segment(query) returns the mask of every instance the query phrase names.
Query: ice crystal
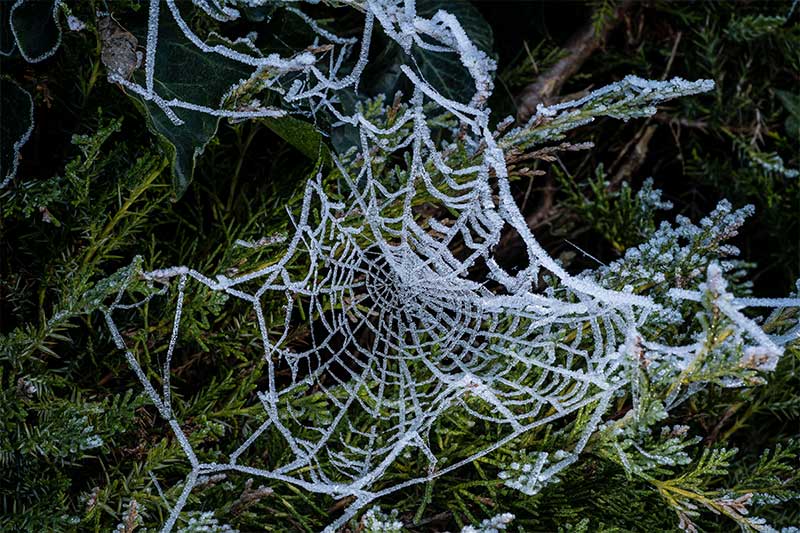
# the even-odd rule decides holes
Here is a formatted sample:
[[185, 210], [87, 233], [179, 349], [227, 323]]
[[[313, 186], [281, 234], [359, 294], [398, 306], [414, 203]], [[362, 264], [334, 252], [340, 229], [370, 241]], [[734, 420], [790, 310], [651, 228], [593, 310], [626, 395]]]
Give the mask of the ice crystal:
[[554, 475], [563, 468], [561, 461], [575, 457], [565, 451], [557, 451], [552, 458], [548, 452], [540, 452], [533, 454], [524, 462], [513, 462], [508, 465], [507, 469], [500, 472], [499, 476], [507, 487], [516, 489], [527, 495], [537, 494], [546, 484], [557, 483], [560, 479]]
[[233, 528], [227, 524], [221, 524], [212, 512], [207, 512], [197, 513], [190, 517], [186, 525], [179, 529], [177, 533], [239, 533], [239, 530]]
[[364, 513], [362, 519], [363, 531], [366, 533], [401, 533], [403, 530], [403, 523], [397, 519], [398, 510], [393, 510], [388, 514], [382, 512], [379, 507], [372, 507]]
[[510, 513], [502, 513], [488, 519], [484, 520], [477, 527], [473, 526], [466, 526], [462, 528], [461, 533], [498, 533], [506, 530], [508, 525], [514, 520], [515, 516]]
[[[187, 266], [144, 272], [131, 267], [127, 284], [139, 280], [178, 291], [172, 333], [162, 361], [160, 391], [153, 384], [113, 318], [139, 304], [124, 303], [126, 285], [104, 311], [112, 336], [185, 453], [191, 469], [162, 529], [169, 532], [178, 520], [192, 490], [210, 477], [233, 472], [293, 484], [302, 489], [353, 501], [329, 527], [332, 532], [375, 499], [410, 485], [429, 481], [482, 457], [530, 430], [583, 411], [585, 427], [568, 451], [540, 456], [507, 476], [523, 491], [533, 493], [577, 459], [616, 395], [633, 387], [631, 370], [643, 344], [651, 351], [687, 354], [696, 347], [671, 348], [647, 343], [639, 329], [653, 313], [670, 313], [645, 295], [607, 289], [592, 276], [570, 276], [536, 241], [511, 194], [504, 150], [560, 139], [565, 132], [602, 115], [626, 119], [652, 114], [660, 101], [711, 89], [711, 81], [649, 81], [631, 76], [575, 101], [540, 108], [528, 124], [504, 134], [490, 129], [486, 103], [492, 91], [494, 62], [473, 44], [456, 18], [442, 9], [428, 19], [418, 14], [413, 0], [343, 1], [365, 14], [361, 40], [341, 38], [318, 25], [293, 2], [288, 9], [318, 34], [311, 46], [330, 45], [327, 67], [307, 50], [288, 57], [251, 53], [223, 44], [209, 45], [189, 27], [176, 0], [150, 0], [143, 85], [110, 69], [109, 79], [158, 106], [176, 124], [182, 124], [173, 110], [187, 109], [235, 119], [283, 115], [285, 110], [213, 108], [159, 94], [153, 75], [163, 8], [196, 48], [251, 67], [254, 75], [231, 89], [230, 95], [271, 73], [261, 88], [279, 93], [287, 110], [324, 111], [358, 131], [357, 155], [332, 157], [347, 201], [325, 189], [321, 173], [307, 183], [301, 211], [291, 216], [295, 234], [286, 236], [284, 252], [274, 263], [244, 275], [210, 277]], [[170, 376], [173, 354], [180, 343], [183, 304], [201, 291], [219, 293], [252, 306], [269, 379], [258, 395], [265, 419], [232, 453], [213, 462], [201, 461], [172, 405]], [[448, 99], [426, 80], [412, 58], [400, 69], [414, 87], [391, 126], [370, 120], [362, 108], [348, 115], [336, 95], [359, 85], [374, 31], [381, 31], [409, 53], [413, 47], [457, 57], [474, 83], [474, 93], [467, 103]], [[741, 311], [744, 307], [785, 305], [757, 299], [730, 298], [715, 266], [701, 290], [677, 289], [670, 293], [676, 302], [703, 302], [711, 293], [715, 305], [735, 324], [755, 363], [768, 368], [781, 352], [780, 339], [769, 337]], [[458, 412], [482, 424], [496, 426], [497, 440], [489, 447], [462, 457], [441, 458], [430, 436], [451, 412]], [[268, 434], [283, 441], [292, 458], [278, 465], [239, 464], [254, 443]], [[510, 273], [496, 262], [492, 251], [504, 232], [516, 231], [526, 249], [526, 267]], [[397, 459], [417, 452], [429, 465], [401, 484], [389, 485], [380, 482]], [[237, 3], [194, 0], [204, 12], [222, 22], [238, 18]], [[434, 142], [432, 118], [445, 114], [458, 123], [450, 143]], [[312, 391], [332, 416], [317, 419], [295, 406]], [[406, 156], [390, 181], [373, 169], [394, 152]], [[277, 297], [284, 299], [283, 319], [268, 318], [264, 302]], [[290, 334], [300, 321], [306, 321], [308, 344], [299, 348]], [[416, 208], [422, 199], [440, 209], [422, 217]], [[269, 237], [256, 242], [240, 241], [239, 246], [254, 247], [280, 242]], [[357, 46], [356, 60], [347, 71], [344, 59]], [[648, 202], [664, 207], [656, 192], [646, 192]], [[367, 414], [368, 425], [355, 425], [356, 414]], [[467, 153], [453, 158], [457, 138]], [[542, 275], [554, 282], [546, 291], [539, 285]], [[486, 274], [479, 281], [469, 277], [475, 270]]]
[[72, 31], [81, 31], [86, 28], [86, 23], [71, 14], [67, 15], [67, 16], [67, 22], [68, 28]]

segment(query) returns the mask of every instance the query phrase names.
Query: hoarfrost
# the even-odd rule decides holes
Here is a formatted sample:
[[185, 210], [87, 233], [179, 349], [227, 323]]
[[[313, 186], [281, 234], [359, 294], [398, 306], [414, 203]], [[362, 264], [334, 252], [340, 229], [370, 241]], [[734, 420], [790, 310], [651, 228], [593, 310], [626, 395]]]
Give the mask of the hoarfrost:
[[466, 526], [462, 528], [461, 533], [498, 533], [506, 530], [508, 525], [514, 520], [515, 516], [510, 513], [503, 513], [482, 521], [477, 527], [473, 526]]
[[[711, 89], [711, 81], [649, 81], [631, 76], [577, 100], [539, 109], [529, 124], [500, 136], [490, 129], [486, 102], [492, 90], [494, 62], [472, 43], [456, 18], [441, 9], [429, 19], [418, 14], [413, 0], [342, 1], [365, 14], [360, 44], [323, 29], [292, 2], [290, 10], [318, 34], [313, 45], [330, 44], [330, 64], [323, 68], [308, 51], [291, 56], [248, 54], [222, 44], [208, 45], [188, 27], [175, 0], [167, 0], [165, 7], [187, 39], [200, 50], [272, 73], [270, 89], [281, 93], [286, 109], [325, 109], [341, 122], [358, 128], [360, 165], [351, 165], [345, 157], [332, 157], [349, 200], [342, 203], [326, 192], [321, 174], [307, 183], [301, 211], [292, 219], [296, 232], [286, 238], [284, 254], [273, 264], [241, 276], [212, 278], [186, 266], [147, 272], [131, 271], [130, 280], [143, 278], [155, 285], [176, 285], [178, 294], [171, 337], [161, 369], [161, 391], [153, 386], [113, 318], [136, 304], [123, 304], [124, 287], [106, 310], [107, 325], [154, 405], [173, 431], [192, 468], [162, 530], [170, 531], [178, 520], [192, 490], [210, 476], [233, 472], [293, 484], [304, 490], [353, 500], [327, 530], [334, 531], [374, 500], [402, 488], [442, 476], [489, 453], [530, 430], [587, 410], [587, 424], [571, 450], [538, 457], [532, 464], [514, 469], [514, 484], [532, 494], [574, 461], [600, 423], [612, 398], [630, 386], [630, 350], [618, 348], [640, 338], [639, 327], [659, 306], [645, 296], [603, 288], [594, 278], [572, 276], [550, 257], [531, 233], [511, 193], [503, 150], [518, 143], [546, 142], [600, 114], [624, 119], [652, 114], [658, 101]], [[259, 396], [265, 419], [224, 461], [201, 462], [171, 404], [171, 356], [180, 342], [182, 305], [203, 287], [253, 306], [269, 378]], [[409, 51], [413, 45], [437, 53], [456, 55], [474, 81], [475, 92], [467, 103], [448, 99], [428, 83], [412, 59], [400, 68], [415, 89], [390, 128], [371, 122], [360, 110], [348, 115], [338, 103], [337, 93], [357, 87], [366, 66], [373, 32], [378, 29]], [[235, 118], [283, 115], [281, 110], [237, 111], [211, 108], [159, 95], [153, 78], [159, 31], [160, 0], [150, 0], [143, 86], [110, 68], [109, 79], [157, 104], [178, 125], [175, 107]], [[487, 448], [454, 460], [439, 456], [430, 436], [452, 411], [497, 428], [498, 439]], [[759, 350], [746, 356], [776, 358], [781, 350], [777, 339], [767, 337], [741, 310], [752, 302], [729, 298], [715, 271], [709, 270], [708, 289], [719, 293], [717, 303]], [[454, 116], [471, 154], [457, 166], [431, 134], [431, 109]], [[266, 434], [282, 439], [292, 458], [273, 467], [239, 464], [249, 448]], [[513, 274], [494, 261], [493, 250], [507, 227], [519, 233], [526, 250], [528, 266]], [[380, 482], [393, 463], [410, 452], [419, 453], [429, 467], [395, 486]], [[372, 170], [377, 159], [407, 149], [409, 163], [391, 186]], [[319, 421], [291, 407], [312, 388], [332, 415]], [[195, 0], [195, 4], [219, 21], [238, 18], [235, 3]], [[282, 322], [267, 318], [263, 305], [268, 296], [285, 298]], [[291, 343], [290, 333], [300, 315], [307, 323], [308, 345], [301, 349]], [[413, 208], [418, 197], [438, 205], [442, 214], [422, 217]], [[702, 293], [675, 289], [675, 300], [698, 301]], [[648, 345], [649, 350], [685, 353], [691, 348]], [[343, 58], [358, 47], [352, 69], [343, 72]], [[538, 275], [547, 274], [557, 286], [541, 290]], [[487, 275], [479, 282], [469, 278], [470, 272], [483, 268]], [[367, 427], [354, 425], [357, 413], [369, 415]], [[254, 247], [273, 243], [239, 241], [239, 246]], [[658, 206], [663, 201], [653, 192], [647, 199]], [[291, 73], [289, 88], [278, 82]]]
[[72, 31], [81, 31], [86, 28], [86, 24], [84, 22], [73, 15], [69, 14], [71, 15], [67, 15], [67, 20], [68, 28]]

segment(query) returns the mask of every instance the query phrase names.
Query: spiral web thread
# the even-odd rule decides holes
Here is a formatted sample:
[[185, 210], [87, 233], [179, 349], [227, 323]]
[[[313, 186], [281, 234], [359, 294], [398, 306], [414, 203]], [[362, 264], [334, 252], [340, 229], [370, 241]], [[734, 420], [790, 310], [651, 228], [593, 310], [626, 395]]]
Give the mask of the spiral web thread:
[[[484, 105], [492, 90], [493, 62], [471, 42], [455, 17], [442, 10], [429, 19], [416, 15], [414, 0], [345, 2], [365, 13], [362, 39], [342, 39], [323, 29], [293, 5], [287, 8], [319, 35], [313, 45], [334, 44], [327, 69], [318, 68], [314, 55], [304, 52], [289, 58], [244, 53], [222, 45], [208, 46], [186, 25], [174, 0], [165, 4], [186, 37], [200, 49], [272, 73], [268, 88], [280, 92], [288, 109], [304, 104], [314, 112], [323, 109], [359, 130], [361, 166], [353, 174], [341, 160], [333, 158], [351, 195], [346, 202], [331, 200], [323, 189], [321, 176], [308, 182], [301, 211], [292, 221], [296, 230], [277, 263], [244, 276], [210, 278], [187, 266], [134, 274], [165, 285], [176, 278], [178, 294], [172, 333], [162, 371], [162, 391], [156, 390], [115, 324], [113, 313], [142, 304], [123, 304], [124, 286], [106, 312], [108, 328], [161, 415], [169, 423], [192, 468], [162, 530], [170, 532], [202, 475], [235, 472], [291, 483], [307, 491], [355, 499], [328, 529], [338, 528], [372, 500], [410, 485], [431, 480], [485, 455], [527, 431], [588, 408], [591, 416], [573, 449], [539, 457], [536, 474], [545, 481], [576, 460], [615, 394], [629, 386], [636, 347], [642, 341], [638, 328], [659, 307], [646, 297], [606, 290], [590, 280], [569, 275], [540, 247], [525, 222], [510, 191], [502, 143], [488, 126], [489, 112]], [[171, 358], [179, 342], [183, 302], [202, 286], [248, 303], [255, 309], [269, 384], [258, 395], [267, 419], [223, 462], [201, 463], [170, 405]], [[367, 62], [372, 33], [377, 26], [407, 52], [414, 46], [436, 53], [456, 54], [475, 82], [475, 94], [468, 104], [447, 99], [426, 82], [413, 61], [400, 68], [414, 86], [407, 110], [390, 129], [382, 129], [357, 112], [348, 116], [337, 105], [336, 91], [356, 87]], [[244, 111], [213, 109], [157, 95], [153, 79], [161, 3], [151, 0], [143, 86], [111, 73], [108, 78], [158, 105], [179, 125], [174, 107], [234, 118], [281, 115], [285, 112], [255, 105]], [[492, 446], [452, 461], [438, 458], [429, 436], [452, 410], [497, 427], [499, 436]], [[580, 100], [540, 109], [532, 121], [568, 114], [612, 90], [626, 95], [655, 94], [653, 101], [709, 90], [711, 82], [651, 82], [631, 77]], [[449, 168], [448, 151], [433, 142], [426, 110], [431, 103], [456, 117], [475, 154], [473, 166]], [[270, 470], [238, 463], [239, 459], [266, 432], [278, 433], [292, 452], [292, 461]], [[777, 357], [783, 349], [740, 312], [741, 307], [787, 305], [752, 299], [727, 301], [720, 309], [739, 325], [755, 347]], [[528, 266], [512, 276], [497, 264], [491, 251], [507, 228], [517, 231], [527, 250]], [[403, 483], [383, 487], [379, 480], [399, 457], [412, 451], [422, 454], [430, 467]], [[390, 188], [372, 174], [374, 158], [401, 151], [411, 154], [404, 180]], [[292, 409], [292, 401], [313, 389], [323, 396], [334, 417], [321, 425]], [[279, 294], [286, 298], [284, 325], [267, 323], [263, 302]], [[232, 6], [211, 0], [194, 0], [197, 6], [221, 21], [239, 16]], [[299, 307], [310, 331], [307, 349], [297, 350], [290, 342], [290, 331], [296, 327]], [[422, 217], [412, 209], [419, 194], [432, 199], [447, 215]], [[338, 75], [344, 60], [355, 46], [358, 59], [350, 72]], [[555, 287], [537, 291], [537, 280], [543, 273], [558, 281]], [[675, 290], [675, 299], [700, 300], [701, 293]], [[469, 280], [470, 270], [481, 266], [486, 273], [484, 281]], [[368, 414], [368, 427], [354, 427], [355, 412]], [[276, 372], [289, 368], [290, 384], [280, 384]], [[694, 347], [660, 347], [665, 355]], [[294, 80], [288, 89], [281, 87], [285, 75]], [[402, 128], [411, 125], [410, 134], [397, 138]], [[296, 264], [311, 265], [299, 275]]]

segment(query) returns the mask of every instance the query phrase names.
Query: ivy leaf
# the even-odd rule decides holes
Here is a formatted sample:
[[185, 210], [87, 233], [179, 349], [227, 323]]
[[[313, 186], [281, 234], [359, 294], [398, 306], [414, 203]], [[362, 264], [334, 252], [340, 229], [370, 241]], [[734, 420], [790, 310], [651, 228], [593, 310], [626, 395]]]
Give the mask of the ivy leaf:
[[[158, 51], [155, 58], [154, 87], [157, 93], [166, 99], [178, 99], [214, 108], [218, 106], [223, 95], [235, 84], [250, 75], [250, 68], [217, 54], [204, 53], [188, 42], [170, 16], [161, 16]], [[217, 131], [220, 118], [197, 111], [175, 108], [174, 112], [184, 123], [180, 125], [174, 124], [157, 105], [132, 93], [133, 98], [146, 117], [150, 129], [159, 137], [169, 156], [172, 168], [174, 194], [178, 198], [185, 192], [193, 178], [196, 161]], [[136, 81], [144, 85], [145, 75], [142, 69], [138, 69], [133, 75]]]
[[0, 52], [0, 56], [11, 56], [14, 52], [16, 48], [16, 43], [14, 39], [13, 34], [10, 30], [10, 9], [6, 9], [3, 5], [0, 4], [0, 30]]
[[240, 8], [245, 17], [250, 21], [255, 22], [269, 22], [277, 10], [278, 4], [270, 3], [266, 3], [267, 4], [249, 6], [245, 5]]
[[20, 53], [25, 60], [31, 63], [39, 62], [52, 56], [58, 48], [61, 42], [61, 28], [58, 19], [59, 0], [17, 0], [10, 10], [10, 28]]
[[[356, 103], [363, 95], [374, 96], [382, 94], [390, 101], [398, 91], [408, 94], [413, 89], [399, 67], [412, 61], [398, 44], [378, 34], [374, 48], [378, 51], [367, 67], [358, 94], [345, 90], [338, 93], [347, 114], [353, 112]], [[426, 81], [444, 96], [455, 101], [468, 102], [475, 93], [474, 81], [456, 53], [429, 52], [414, 45], [412, 49], [413, 59]], [[418, 0], [416, 6], [419, 16], [432, 17], [440, 9], [448, 12], [456, 17], [464, 30], [476, 46], [487, 54], [492, 55], [494, 41], [492, 28], [474, 6], [468, 0]], [[342, 125], [332, 131], [332, 143], [338, 153], [343, 153], [360, 143], [356, 129], [349, 125]], [[512, 107], [508, 107], [503, 117], [516, 110]]]
[[[466, 102], [473, 96], [475, 90], [474, 81], [467, 70], [462, 64], [457, 54], [453, 53], [448, 54], [428, 51], [415, 47], [413, 53], [422, 74], [426, 80], [444, 96], [457, 101]], [[477, 9], [468, 0], [422, 0], [417, 3], [417, 11], [420, 16], [431, 17], [440, 9], [445, 10], [456, 17], [472, 42], [481, 50], [491, 56], [494, 43], [492, 29]]]
[[325, 162], [330, 161], [330, 154], [329, 149], [322, 135], [314, 125], [290, 116], [278, 117], [280, 118], [267, 117], [262, 119], [262, 122], [279, 136], [296, 148], [303, 154], [313, 160], [321, 159]]
[[7, 185], [16, 174], [18, 167], [21, 147], [26, 143], [32, 132], [34, 124], [33, 101], [29, 93], [13, 81], [5, 79], [0, 79], [0, 93], [2, 97], [0, 101], [0, 189]]
[[[154, 89], [164, 99], [176, 99], [216, 109], [233, 86], [252, 75], [252, 67], [212, 53], [204, 53], [188, 41], [170, 15], [163, 15], [160, 25], [158, 51], [156, 55], [154, 75]], [[184, 122], [179, 125], [174, 124], [156, 104], [134, 94], [133, 98], [146, 117], [150, 129], [158, 136], [169, 155], [172, 165], [174, 195], [179, 198], [187, 189], [193, 178], [197, 160], [216, 133], [221, 119], [205, 113], [186, 109], [173, 108], [173, 112]], [[310, 124], [295, 118], [287, 117], [262, 119], [264, 124], [312, 159], [327, 155], [327, 149], [319, 132]], [[207, 41], [208, 45], [223, 44], [236, 48], [238, 46], [218, 36], [211, 36]], [[133, 73], [134, 80], [143, 85], [145, 74], [141, 68]], [[252, 53], [253, 49], [247, 48], [244, 52]]]
[[[412, 88], [400, 69], [401, 65], [415, 62], [426, 81], [445, 97], [462, 102], [468, 102], [475, 93], [474, 81], [456, 53], [431, 52], [414, 45], [412, 49], [413, 58], [409, 58], [397, 43], [379, 35], [376, 39], [375, 49], [377, 53], [371, 60], [365, 72], [364, 81], [360, 86], [360, 90], [371, 96], [382, 94], [390, 101], [398, 90], [408, 94]], [[491, 56], [494, 44], [492, 29], [477, 9], [468, 0], [418, 0], [417, 11], [420, 16], [431, 17], [439, 10], [444, 10], [455, 16], [469, 37], [480, 50]]]

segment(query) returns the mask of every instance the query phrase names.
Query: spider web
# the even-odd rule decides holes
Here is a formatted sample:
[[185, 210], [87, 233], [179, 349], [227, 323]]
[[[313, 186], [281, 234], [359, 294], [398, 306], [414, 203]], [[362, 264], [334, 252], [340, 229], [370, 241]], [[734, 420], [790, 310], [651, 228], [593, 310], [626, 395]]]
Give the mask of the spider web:
[[[288, 58], [244, 53], [223, 45], [209, 46], [189, 28], [174, 0], [166, 0], [167, 9], [186, 37], [201, 50], [271, 73], [268, 89], [281, 93], [286, 108], [330, 112], [339, 122], [358, 128], [358, 166], [333, 156], [348, 197], [344, 202], [326, 194], [321, 174], [308, 182], [300, 212], [291, 216], [294, 230], [279, 261], [244, 276], [211, 278], [186, 266], [132, 273], [106, 311], [107, 325], [150, 398], [177, 438], [192, 468], [162, 530], [170, 532], [202, 476], [231, 472], [291, 483], [307, 491], [355, 499], [327, 529], [336, 530], [372, 500], [410, 485], [428, 481], [485, 455], [526, 432], [582, 411], [589, 418], [573, 449], [540, 458], [536, 472], [544, 482], [576, 460], [615, 395], [628, 388], [640, 326], [659, 307], [646, 297], [604, 289], [588, 279], [570, 276], [538, 245], [511, 195], [504, 153], [521, 129], [502, 137], [490, 128], [486, 102], [491, 93], [494, 62], [472, 43], [454, 15], [440, 10], [429, 19], [418, 15], [413, 1], [342, 2], [365, 13], [361, 39], [343, 39], [323, 29], [293, 5], [287, 8], [318, 34], [311, 46], [333, 45], [325, 69], [306, 51]], [[257, 394], [266, 418], [228, 457], [214, 463], [201, 463], [171, 405], [170, 372], [173, 353], [181, 341], [181, 317], [185, 301], [201, 291], [219, 292], [253, 307], [269, 384]], [[403, 113], [390, 128], [373, 123], [360, 112], [346, 114], [338, 103], [337, 92], [357, 86], [368, 60], [373, 31], [378, 28], [410, 54], [412, 47], [457, 56], [474, 81], [475, 94], [466, 104], [445, 97], [426, 81], [413, 60], [400, 68], [414, 88]], [[178, 289], [173, 328], [161, 374], [162, 390], [156, 390], [114, 321], [114, 315], [145, 303], [123, 303], [128, 284], [139, 278]], [[581, 124], [580, 106], [614, 92], [623, 100], [649, 95], [648, 106], [620, 118], [651, 113], [657, 101], [710, 89], [710, 82], [651, 82], [631, 77], [579, 100], [541, 109], [530, 121], [552, 120], [551, 138], [558, 139], [558, 118]], [[153, 81], [161, 2], [150, 0], [144, 86], [110, 73], [110, 80], [159, 105], [177, 125], [176, 107], [237, 119], [281, 115], [284, 111], [256, 106], [248, 110], [214, 109], [158, 95]], [[458, 412], [496, 428], [497, 438], [490, 447], [446, 460], [431, 442], [431, 432], [449, 423], [447, 413]], [[431, 131], [431, 108], [454, 116], [471, 154], [468, 162], [451, 166], [452, 147], [435, 143]], [[291, 451], [291, 460], [274, 467], [239, 464], [249, 447], [268, 434], [277, 435]], [[506, 231], [515, 231], [525, 245], [528, 266], [513, 274], [499, 266], [492, 251]], [[429, 466], [403, 482], [386, 486], [379, 481], [402, 454], [418, 452]], [[722, 310], [743, 323], [756, 345], [777, 355], [782, 349], [738, 311], [745, 305], [766, 305], [763, 301], [731, 302]], [[312, 389], [333, 415], [322, 423], [293, 406]], [[372, 171], [391, 154], [403, 154], [408, 162], [393, 185]], [[239, 17], [235, 4], [208, 0], [193, 2], [219, 21]], [[285, 299], [283, 323], [267, 319], [264, 303], [277, 297]], [[308, 345], [299, 349], [291, 333], [304, 321]], [[358, 57], [349, 72], [340, 71], [354, 47]], [[673, 296], [696, 301], [701, 295], [679, 290]], [[421, 215], [419, 198], [437, 208]]]

